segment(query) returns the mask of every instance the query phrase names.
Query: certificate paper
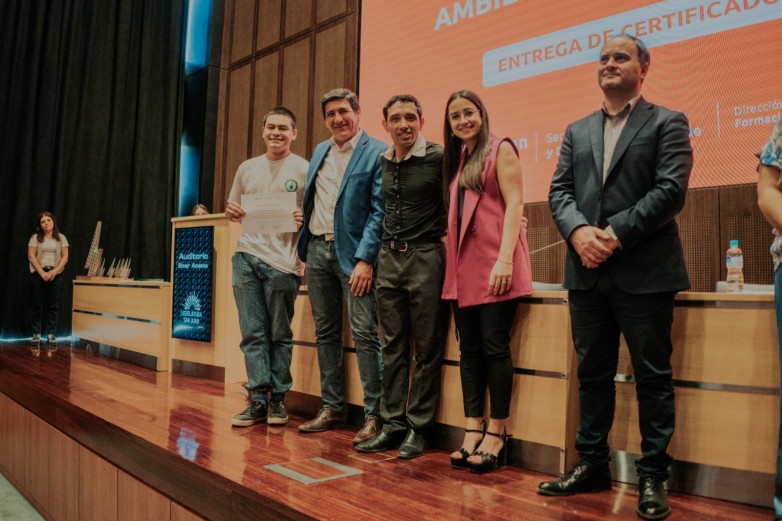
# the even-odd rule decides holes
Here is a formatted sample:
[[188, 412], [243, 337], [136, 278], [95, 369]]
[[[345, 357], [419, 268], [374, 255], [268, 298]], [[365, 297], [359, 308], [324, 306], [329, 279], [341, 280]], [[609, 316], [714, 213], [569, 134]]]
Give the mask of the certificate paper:
[[297, 230], [293, 215], [296, 205], [296, 192], [280, 192], [272, 194], [242, 194], [240, 203], [246, 214], [242, 220], [242, 234], [266, 234], [290, 232], [296, 232]]

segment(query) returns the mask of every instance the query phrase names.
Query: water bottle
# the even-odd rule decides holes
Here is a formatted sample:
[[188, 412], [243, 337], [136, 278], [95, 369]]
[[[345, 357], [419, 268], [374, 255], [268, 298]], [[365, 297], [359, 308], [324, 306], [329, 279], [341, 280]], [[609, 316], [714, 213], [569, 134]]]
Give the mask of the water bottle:
[[727, 281], [727, 293], [739, 293], [743, 292], [744, 285], [743, 270], [743, 253], [738, 244], [738, 240], [731, 240], [729, 248], [726, 253]]

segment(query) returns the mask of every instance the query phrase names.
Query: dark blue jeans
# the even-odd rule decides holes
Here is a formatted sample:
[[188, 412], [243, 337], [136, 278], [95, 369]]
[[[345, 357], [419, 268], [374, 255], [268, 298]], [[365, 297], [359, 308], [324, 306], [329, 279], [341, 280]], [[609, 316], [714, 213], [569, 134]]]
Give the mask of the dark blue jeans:
[[290, 326], [294, 312], [294, 304], [301, 282], [298, 276], [276, 270], [256, 257], [247, 253], [237, 252], [232, 259], [232, 285], [238, 312], [242, 340], [240, 346], [243, 350], [248, 381], [246, 387], [252, 401], [266, 403], [269, 391], [275, 401], [281, 400], [293, 384], [290, 371], [293, 334]]
[[307, 256], [307, 281], [316, 335], [321, 384], [322, 404], [336, 411], [340, 411], [344, 408], [345, 392], [344, 349], [342, 340], [343, 300], [347, 302], [348, 319], [356, 351], [360, 379], [364, 393], [364, 408], [365, 416], [380, 414], [380, 404], [383, 364], [378, 336], [375, 291], [357, 298], [350, 291], [349, 277], [341, 270], [336, 254], [334, 242], [314, 239], [309, 242]]
[[628, 346], [634, 372], [638, 405], [642, 458], [636, 462], [637, 472], [668, 480], [671, 457], [666, 453], [675, 426], [675, 410], [671, 358], [672, 350], [671, 333], [675, 293], [671, 292], [648, 294], [630, 294], [618, 287], [607, 270], [603, 270], [595, 286], [587, 290], [569, 290], [572, 335], [579, 362], [578, 370], [580, 411], [580, 423], [576, 439], [576, 447], [582, 461], [596, 465], [607, 466], [609, 459], [608, 435], [613, 421], [615, 408], [615, 377], [617, 368], [620, 333], [624, 335]]

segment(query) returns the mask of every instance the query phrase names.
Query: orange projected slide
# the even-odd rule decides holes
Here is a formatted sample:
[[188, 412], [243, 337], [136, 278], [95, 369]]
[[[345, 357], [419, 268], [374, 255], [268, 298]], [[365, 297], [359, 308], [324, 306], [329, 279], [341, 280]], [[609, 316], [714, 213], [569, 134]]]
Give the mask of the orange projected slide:
[[381, 125], [383, 104], [394, 94], [409, 93], [418, 97], [424, 107], [424, 137], [442, 144], [445, 103], [453, 90], [475, 89], [487, 104], [493, 134], [512, 137], [520, 149], [526, 201], [545, 201], [566, 125], [598, 109], [603, 99], [597, 83], [597, 60], [601, 46], [608, 37], [626, 32], [642, 38], [651, 50], [651, 67], [642, 92], [647, 100], [688, 114], [695, 153], [695, 166], [690, 184], [692, 188], [756, 182], [756, 151], [763, 146], [782, 110], [782, 0], [669, 0], [656, 2], [631, 0], [621, 2], [554, 0], [543, 2], [535, 0], [365, 0], [362, 6], [359, 92], [362, 108], [362, 127], [374, 136], [390, 142]]

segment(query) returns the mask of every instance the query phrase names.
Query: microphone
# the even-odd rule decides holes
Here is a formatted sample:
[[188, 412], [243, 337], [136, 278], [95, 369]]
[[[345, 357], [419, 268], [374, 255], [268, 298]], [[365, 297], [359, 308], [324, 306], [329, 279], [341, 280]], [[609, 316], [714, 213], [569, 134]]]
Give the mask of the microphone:
[[549, 249], [564, 243], [567, 242], [563, 239], [559, 241], [548, 245], [530, 252], [530, 256], [539, 252], [545, 250]]

